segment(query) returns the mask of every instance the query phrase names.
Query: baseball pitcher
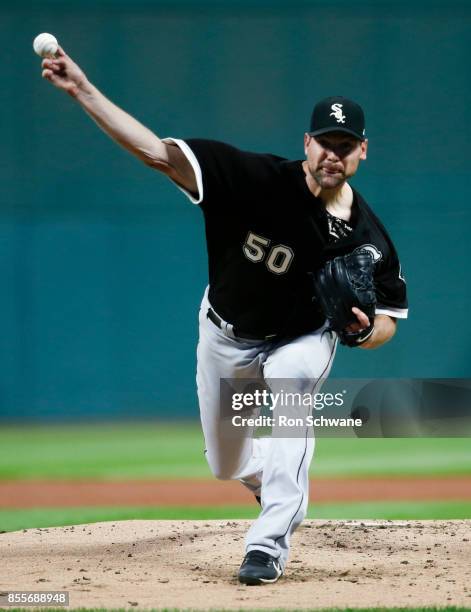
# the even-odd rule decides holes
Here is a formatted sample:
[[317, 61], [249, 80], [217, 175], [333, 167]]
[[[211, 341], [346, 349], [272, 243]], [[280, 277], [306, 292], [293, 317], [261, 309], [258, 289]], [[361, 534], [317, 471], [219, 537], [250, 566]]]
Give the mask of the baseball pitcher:
[[396, 250], [383, 224], [349, 181], [367, 155], [364, 114], [359, 104], [338, 95], [316, 103], [308, 129], [304, 135], [305, 159], [292, 161], [275, 155], [246, 152], [222, 142], [193, 138], [161, 138], [108, 100], [91, 82], [60, 46], [55, 58], [43, 59], [43, 77], [70, 95], [109, 136], [144, 163], [168, 176], [205, 217], [209, 280], [199, 311], [199, 342], [197, 352], [197, 385], [207, 462], [217, 479], [238, 479], [255, 495], [261, 506], [260, 514], [246, 535], [246, 554], [239, 572], [239, 581], [248, 584], [273, 583], [285, 572], [291, 536], [306, 515], [308, 503], [308, 472], [314, 449], [314, 436], [307, 429], [294, 437], [275, 436], [257, 439], [247, 435], [229, 435], [220, 422], [230, 409], [221, 393], [221, 379], [252, 379], [277, 391], [278, 380], [290, 381], [290, 392], [315, 394], [331, 369], [338, 342], [356, 350], [378, 348], [394, 336], [398, 319], [407, 317], [406, 286]]

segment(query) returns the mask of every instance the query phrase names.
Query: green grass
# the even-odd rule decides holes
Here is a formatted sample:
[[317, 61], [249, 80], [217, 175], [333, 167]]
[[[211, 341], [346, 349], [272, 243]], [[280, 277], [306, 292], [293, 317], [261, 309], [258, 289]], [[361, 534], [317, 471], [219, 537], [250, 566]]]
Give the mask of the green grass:
[[365, 502], [356, 502], [337, 504], [311, 504], [308, 514], [308, 518], [332, 519], [376, 519], [399, 520], [436, 520], [471, 519], [471, 501], [448, 501], [441, 501], [413, 502], [403, 501]]
[[159, 425], [153, 424], [115, 424], [79, 426], [4, 427], [0, 433], [0, 479], [47, 478], [98, 478], [111, 479], [211, 477], [203, 455], [204, 444], [200, 428], [193, 424]]
[[[106, 521], [131, 520], [135, 519], [144, 520], [205, 520], [218, 519], [222, 520], [245, 519], [255, 519], [258, 513], [258, 507], [255, 503], [251, 506], [191, 507], [91, 507], [69, 508], [48, 508], [0, 510], [0, 531], [14, 531], [22, 529], [59, 526]], [[310, 505], [308, 518], [325, 519], [399, 519], [408, 520], [451, 519], [471, 519], [471, 502], [436, 501], [438, 502], [385, 502], [322, 504]]]
[[[0, 431], [0, 479], [69, 479], [80, 478], [103, 479], [211, 478], [203, 453], [204, 443], [199, 425], [191, 423], [171, 424], [142, 423], [130, 424], [71, 426], [3, 427]], [[316, 453], [311, 472], [322, 477], [345, 476], [400, 476], [471, 475], [471, 453], [469, 439], [454, 438], [450, 439], [323, 439], [317, 441]]]

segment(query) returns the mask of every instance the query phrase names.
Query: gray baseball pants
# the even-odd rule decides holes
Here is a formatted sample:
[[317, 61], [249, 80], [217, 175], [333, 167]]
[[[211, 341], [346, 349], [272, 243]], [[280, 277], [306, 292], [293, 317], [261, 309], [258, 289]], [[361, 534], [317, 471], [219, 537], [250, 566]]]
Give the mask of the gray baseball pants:
[[[238, 479], [256, 495], [261, 495], [262, 511], [246, 535], [246, 551], [257, 549], [264, 551], [277, 558], [284, 569], [288, 556], [291, 535], [304, 519], [308, 505], [308, 472], [314, 449], [314, 439], [312, 428], [304, 427], [295, 437], [283, 437], [278, 433], [269, 437], [254, 439], [246, 433], [239, 435], [234, 427], [229, 436], [226, 428], [221, 426], [222, 416], [230, 413], [232, 406], [221, 406], [220, 379], [254, 379], [267, 382], [272, 392], [289, 379], [289, 392], [318, 393], [323, 380], [329, 375], [336, 349], [336, 339], [323, 328], [311, 333], [282, 342], [246, 340], [235, 338], [231, 326], [226, 324], [222, 330], [206, 317], [210, 306], [206, 292], [202, 301], [199, 317], [199, 341], [197, 351], [197, 385], [201, 419], [205, 442], [207, 460], [213, 474], [220, 479]], [[309, 413], [309, 408], [299, 406], [299, 410]]]

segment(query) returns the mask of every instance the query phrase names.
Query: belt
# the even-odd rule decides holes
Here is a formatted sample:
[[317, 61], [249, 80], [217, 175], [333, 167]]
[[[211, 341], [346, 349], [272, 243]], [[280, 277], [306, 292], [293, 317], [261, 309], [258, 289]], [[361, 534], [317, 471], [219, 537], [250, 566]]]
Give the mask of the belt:
[[[261, 337], [256, 335], [244, 332], [233, 327], [232, 330], [235, 337], [243, 339], [264, 341], [276, 339], [277, 334], [272, 334]], [[212, 308], [209, 308], [207, 312], [207, 318], [223, 331], [226, 329], [226, 323], [216, 314]]]

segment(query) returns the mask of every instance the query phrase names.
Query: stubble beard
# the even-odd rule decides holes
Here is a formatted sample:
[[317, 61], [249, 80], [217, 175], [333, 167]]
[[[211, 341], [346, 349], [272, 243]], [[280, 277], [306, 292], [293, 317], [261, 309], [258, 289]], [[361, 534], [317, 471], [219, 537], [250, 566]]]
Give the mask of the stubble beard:
[[343, 171], [337, 174], [330, 176], [324, 173], [320, 169], [310, 173], [311, 175], [318, 184], [322, 189], [334, 189], [338, 187], [346, 181], [346, 177]]

